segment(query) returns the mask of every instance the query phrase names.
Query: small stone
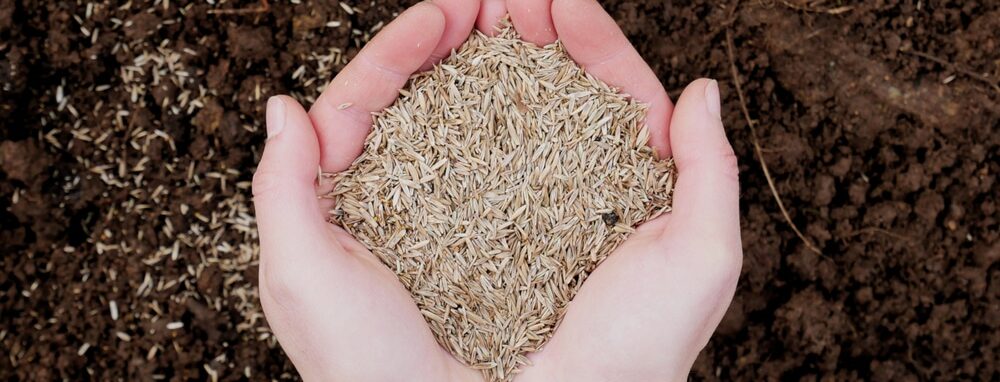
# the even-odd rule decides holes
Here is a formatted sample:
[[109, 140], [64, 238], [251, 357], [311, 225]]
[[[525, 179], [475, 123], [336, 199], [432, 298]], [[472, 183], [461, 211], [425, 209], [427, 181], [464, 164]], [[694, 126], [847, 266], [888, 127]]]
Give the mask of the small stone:
[[614, 212], [608, 212], [610, 213], [606, 213], [602, 214], [602, 219], [605, 224], [609, 227], [613, 227], [614, 226], [618, 223], [619, 219], [618, 215]]

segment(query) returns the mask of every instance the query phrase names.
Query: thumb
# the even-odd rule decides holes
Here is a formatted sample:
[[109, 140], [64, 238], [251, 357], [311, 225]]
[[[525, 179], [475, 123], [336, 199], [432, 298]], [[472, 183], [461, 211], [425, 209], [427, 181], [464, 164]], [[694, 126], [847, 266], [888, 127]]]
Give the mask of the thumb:
[[317, 198], [315, 182], [318, 174], [319, 158], [318, 140], [308, 115], [300, 104], [288, 96], [276, 96], [268, 99], [266, 115], [267, 141], [262, 157], [254, 175], [252, 187], [262, 254], [273, 253], [284, 247], [287, 242], [300, 242], [297, 238], [319, 237], [324, 221]]
[[671, 219], [675, 224], [668, 228], [668, 234], [686, 238], [687, 242], [705, 246], [694, 252], [705, 260], [719, 260], [738, 264], [742, 254], [739, 221], [739, 193], [738, 170], [735, 154], [726, 136], [721, 119], [721, 108], [718, 84], [715, 80], [700, 79], [689, 85], [681, 95], [676, 105], [670, 127], [670, 140], [678, 173]]
[[718, 84], [713, 80], [702, 79], [694, 82], [685, 89], [676, 105], [670, 127], [670, 140], [678, 173], [673, 202], [673, 208], [664, 236], [668, 242], [681, 243], [675, 256], [685, 273], [684, 277], [692, 276], [694, 284], [706, 289], [714, 302], [706, 305], [708, 315], [700, 322], [690, 362], [706, 344], [725, 313], [733, 296], [742, 265], [742, 245], [740, 237], [738, 168], [734, 152], [726, 136], [721, 119], [721, 106]]

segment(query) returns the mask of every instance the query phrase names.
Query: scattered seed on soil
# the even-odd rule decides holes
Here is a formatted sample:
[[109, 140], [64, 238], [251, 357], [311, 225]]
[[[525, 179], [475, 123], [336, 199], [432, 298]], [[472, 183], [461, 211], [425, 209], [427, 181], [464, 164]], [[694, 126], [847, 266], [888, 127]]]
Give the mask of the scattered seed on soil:
[[624, 240], [636, 225], [670, 210], [674, 174], [672, 160], [658, 160], [647, 143], [646, 108], [576, 67], [559, 43], [543, 47], [524, 43], [509, 26], [493, 39], [476, 32], [454, 55], [429, 72], [413, 76], [397, 102], [374, 116], [374, 126], [362, 154], [347, 171], [333, 176], [336, 185], [329, 197], [336, 200], [330, 219], [341, 225], [393, 271], [411, 293], [438, 342], [466, 364], [481, 370], [490, 381], [509, 380], [527, 362], [526, 354], [538, 350], [548, 340], [586, 276]]
[[91, 346], [89, 343], [85, 343], [79, 347], [77, 352], [78, 356], [83, 356], [88, 351]]

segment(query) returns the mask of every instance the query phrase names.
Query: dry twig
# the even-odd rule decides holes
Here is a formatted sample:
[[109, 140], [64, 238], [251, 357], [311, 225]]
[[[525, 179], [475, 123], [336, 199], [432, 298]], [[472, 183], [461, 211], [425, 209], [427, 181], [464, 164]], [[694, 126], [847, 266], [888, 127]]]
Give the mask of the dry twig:
[[[751, 139], [756, 155], [774, 198], [783, 216], [794, 232], [804, 243], [810, 250], [820, 255], [823, 255], [821, 250], [808, 238], [805, 236], [792, 220], [778, 192], [763, 155], [762, 150], [756, 130], [754, 122], [749, 113], [742, 87], [738, 70], [735, 61], [735, 57], [733, 47], [733, 42], [731, 29], [727, 28], [725, 32], [726, 36], [726, 46], [731, 72], [744, 117], [750, 130]], [[735, 12], [739, 5], [738, 0], [733, 6], [731, 12]]]
[[848, 12], [854, 9], [854, 6], [844, 6], [829, 8], [818, 8], [814, 5], [806, 6], [795, 4], [785, 0], [781, 0], [780, 3], [789, 8], [806, 12], [817, 13], [824, 13], [832, 15], [836, 15]]
[[964, 68], [956, 64], [930, 54], [919, 51], [899, 49], [901, 52], [916, 56], [937, 63], [954, 71], [965, 75], [989, 85], [998, 94], [1000, 94], [1000, 84], [987, 76]]

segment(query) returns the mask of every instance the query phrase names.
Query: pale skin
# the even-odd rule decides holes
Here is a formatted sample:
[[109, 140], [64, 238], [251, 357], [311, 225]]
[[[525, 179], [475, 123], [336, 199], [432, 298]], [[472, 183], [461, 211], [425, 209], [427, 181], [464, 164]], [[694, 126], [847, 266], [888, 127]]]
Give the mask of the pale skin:
[[370, 113], [392, 104], [409, 75], [431, 67], [464, 41], [474, 28], [490, 35], [505, 13], [525, 40], [541, 45], [560, 39], [573, 59], [592, 74], [651, 106], [647, 121], [651, 131], [651, 144], [661, 155], [674, 157], [679, 171], [672, 212], [644, 224], [589, 277], [569, 307], [564, 321], [543, 349], [529, 356], [532, 362], [516, 379], [527, 381], [684, 381], [696, 357], [708, 341], [732, 300], [742, 263], [738, 199], [738, 168], [722, 125], [717, 83], [702, 79], [689, 84], [674, 106], [653, 72], [596, 0], [431, 0], [413, 6], [387, 25], [337, 76], [307, 113], [294, 99], [278, 95], [267, 102], [267, 144], [252, 184], [260, 238], [260, 296], [266, 317], [279, 342], [306, 381], [482, 381], [480, 373], [465, 366], [437, 344], [413, 300], [394, 274], [341, 228], [326, 222], [330, 202], [317, 198], [331, 187], [317, 182], [317, 168], [330, 173], [345, 170], [360, 153], [371, 126]]

